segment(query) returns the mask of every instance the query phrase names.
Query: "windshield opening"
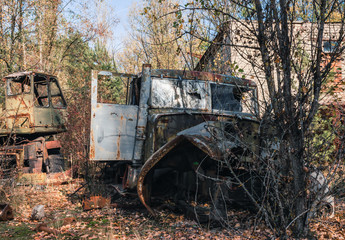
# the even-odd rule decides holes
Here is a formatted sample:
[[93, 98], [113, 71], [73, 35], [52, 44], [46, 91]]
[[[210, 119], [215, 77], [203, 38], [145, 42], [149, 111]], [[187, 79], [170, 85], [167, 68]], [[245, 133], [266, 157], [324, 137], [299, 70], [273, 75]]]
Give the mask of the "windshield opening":
[[207, 109], [207, 99], [208, 85], [203, 81], [190, 80], [168, 79], [153, 79], [152, 82], [151, 105], [158, 108], [172, 108], [195, 109]]
[[25, 94], [31, 92], [31, 87], [30, 80], [29, 76], [23, 76], [25, 77], [21, 77], [9, 78], [7, 80], [8, 89], [7, 93], [9, 96], [14, 95], [19, 95], [25, 93]]
[[256, 93], [255, 88], [251, 88], [244, 86], [238, 86], [230, 84], [218, 83], [194, 80], [172, 79], [168, 79], [152, 78], [151, 105], [154, 108], [168, 108], [189, 109], [208, 110], [235, 112], [249, 113], [255, 115], [257, 111], [256, 98]]
[[35, 96], [34, 105], [37, 107], [49, 107], [48, 87], [48, 83], [46, 77], [41, 76], [37, 75], [34, 79], [34, 98]]
[[240, 87], [232, 85], [226, 84], [217, 84], [211, 83], [212, 107], [212, 109], [217, 110], [226, 111], [241, 112], [246, 113], [255, 114], [255, 90], [247, 87]]

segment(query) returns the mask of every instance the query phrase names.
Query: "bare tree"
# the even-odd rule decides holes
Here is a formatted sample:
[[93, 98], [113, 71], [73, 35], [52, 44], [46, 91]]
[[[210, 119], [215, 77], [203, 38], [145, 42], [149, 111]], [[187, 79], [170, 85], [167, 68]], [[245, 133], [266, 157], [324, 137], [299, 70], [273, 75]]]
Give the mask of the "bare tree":
[[[261, 91], [260, 99], [262, 108], [260, 119], [261, 147], [264, 153], [259, 156], [258, 160], [260, 167], [256, 166], [255, 171], [260, 177], [265, 189], [262, 195], [256, 196], [248, 191], [249, 196], [263, 215], [265, 220], [278, 235], [287, 238], [287, 230], [293, 226], [294, 237], [302, 237], [308, 234], [310, 219], [316, 214], [318, 207], [323, 200], [329, 199], [326, 195], [330, 193], [328, 186], [329, 182], [334, 178], [337, 167], [341, 162], [343, 139], [339, 136], [338, 153], [334, 155], [324, 181], [309, 184], [310, 180], [319, 174], [312, 171], [315, 153], [323, 154], [310, 143], [315, 137], [315, 118], [322, 100], [326, 94], [326, 84], [333, 81], [330, 77], [334, 67], [344, 53], [344, 26], [345, 14], [343, 1], [331, 0], [311, 0], [306, 2], [281, 0], [275, 1], [239, 1], [233, 0], [229, 2], [220, 0], [205, 1], [197, 0], [179, 6], [176, 11], [188, 17], [190, 12], [199, 11], [214, 24], [214, 31], [218, 31], [216, 27], [227, 25], [229, 30], [226, 43], [222, 42], [223, 49], [230, 49], [227, 56], [229, 61], [237, 64], [246, 77], [256, 79]], [[197, 31], [190, 32], [182, 17], [175, 26], [182, 35], [187, 33], [206, 42], [210, 42], [210, 35], [206, 36]], [[206, 27], [190, 18], [189, 23], [199, 25], [195, 29]], [[324, 138], [327, 144], [333, 144], [332, 140]], [[336, 85], [340, 85], [344, 79], [338, 79]], [[309, 191], [311, 186], [316, 189], [313, 194]], [[224, 62], [224, 57], [217, 64]], [[310, 7], [299, 7], [303, 4]], [[230, 171], [233, 166], [229, 165]]]

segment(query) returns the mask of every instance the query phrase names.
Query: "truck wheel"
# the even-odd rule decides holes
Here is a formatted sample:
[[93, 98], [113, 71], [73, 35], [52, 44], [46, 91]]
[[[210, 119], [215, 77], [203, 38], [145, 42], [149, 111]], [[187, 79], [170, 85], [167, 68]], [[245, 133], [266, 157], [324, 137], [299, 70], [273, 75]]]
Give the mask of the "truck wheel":
[[51, 154], [53, 155], [49, 155], [49, 172], [54, 173], [60, 172], [64, 171], [64, 160], [61, 154]]

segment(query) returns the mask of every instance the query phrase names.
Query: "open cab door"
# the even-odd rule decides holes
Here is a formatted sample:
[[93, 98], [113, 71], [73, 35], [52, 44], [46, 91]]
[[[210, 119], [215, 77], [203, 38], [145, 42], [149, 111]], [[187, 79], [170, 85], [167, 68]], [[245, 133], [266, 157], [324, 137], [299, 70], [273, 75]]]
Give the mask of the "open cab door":
[[[135, 75], [123, 74], [101, 71], [92, 71], [91, 98], [91, 118], [90, 141], [90, 160], [102, 161], [123, 160], [133, 160], [138, 112], [138, 105], [135, 105], [135, 102], [131, 101], [128, 93], [130, 84], [134, 81]], [[104, 97], [108, 100], [103, 100]], [[111, 100], [116, 100], [116, 104], [115, 102]]]

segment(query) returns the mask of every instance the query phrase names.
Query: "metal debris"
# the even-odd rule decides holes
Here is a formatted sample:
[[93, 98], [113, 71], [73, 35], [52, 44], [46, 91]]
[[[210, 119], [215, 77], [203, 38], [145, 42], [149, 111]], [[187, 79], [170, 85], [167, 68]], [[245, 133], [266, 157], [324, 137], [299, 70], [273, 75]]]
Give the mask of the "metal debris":
[[42, 223], [38, 225], [34, 230], [35, 231], [44, 231], [48, 233], [56, 235], [59, 234], [59, 231], [56, 230], [48, 227], [46, 223]]
[[98, 209], [103, 208], [107, 206], [110, 206], [110, 202], [111, 202], [110, 198], [105, 198], [101, 196], [92, 196], [89, 198], [84, 199], [82, 204], [84, 212], [85, 211], [86, 211], [94, 209]]

